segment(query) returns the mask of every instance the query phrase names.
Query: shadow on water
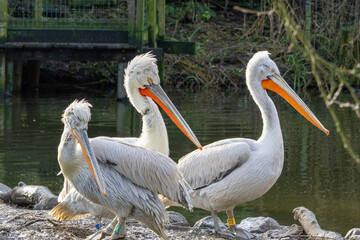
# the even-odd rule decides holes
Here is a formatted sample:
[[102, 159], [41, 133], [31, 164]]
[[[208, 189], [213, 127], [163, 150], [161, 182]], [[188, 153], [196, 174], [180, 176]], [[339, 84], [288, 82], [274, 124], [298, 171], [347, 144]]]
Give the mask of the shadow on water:
[[[335, 130], [331, 117], [319, 97], [301, 96], [319, 119], [332, 132], [328, 137], [308, 122], [282, 99], [274, 94], [270, 94], [277, 107], [283, 132], [285, 148], [285, 160], [282, 174], [273, 188], [262, 198], [236, 207], [235, 216], [238, 222], [244, 217], [269, 216], [278, 220], [280, 224], [289, 225], [293, 223], [292, 209], [299, 206], [304, 206], [315, 212], [322, 227], [345, 234], [350, 228], [357, 227], [360, 220], [360, 192], [359, 188], [360, 178], [359, 170], [344, 150]], [[89, 136], [139, 136], [141, 129], [141, 118], [129, 103], [117, 102], [112, 98], [104, 98], [82, 94], [60, 94], [52, 95], [43, 93], [33, 97], [20, 96], [0, 101], [0, 182], [13, 187], [20, 181], [30, 184], [46, 185], [56, 194], [62, 189], [63, 177], [55, 175], [60, 171], [57, 161], [57, 147], [63, 127], [60, 119], [63, 111], [75, 98], [81, 99], [86, 96], [93, 106], [92, 119], [89, 125]], [[206, 92], [193, 93], [189, 92], [168, 91], [169, 96], [187, 121], [203, 145], [225, 138], [242, 137], [257, 139], [262, 132], [262, 123], [259, 110], [247, 92], [238, 93]], [[170, 148], [171, 152], [170, 157], [176, 161], [188, 152], [195, 150], [195, 146], [181, 133], [165, 114], [164, 119], [168, 129]], [[358, 143], [360, 139], [360, 122], [349, 109], [339, 109], [346, 133], [351, 138], [351, 142]], [[177, 208], [173, 208], [186, 216], [191, 223], [210, 213], [196, 209], [193, 213]], [[360, 144], [354, 144], [355, 151], [360, 152]], [[224, 214], [220, 215], [224, 222], [226, 218]]]

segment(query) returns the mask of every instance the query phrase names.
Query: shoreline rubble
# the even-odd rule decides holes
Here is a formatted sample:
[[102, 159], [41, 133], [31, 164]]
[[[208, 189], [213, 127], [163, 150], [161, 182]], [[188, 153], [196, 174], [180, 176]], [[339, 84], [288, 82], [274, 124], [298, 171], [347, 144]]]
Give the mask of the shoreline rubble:
[[[13, 190], [0, 182], [0, 239], [14, 239], [19, 240], [44, 239], [55, 240], [68, 239], [75, 240], [82, 239], [95, 240], [100, 239], [100, 233], [95, 227], [95, 220], [90, 216], [70, 221], [65, 221], [59, 222], [51, 219], [48, 209], [53, 207], [55, 195], [46, 187], [29, 185], [20, 182]], [[301, 239], [337, 239], [360, 240], [360, 228], [353, 228], [343, 237], [338, 233], [321, 229], [317, 221], [314, 213], [304, 207], [298, 207], [293, 210], [295, 220], [298, 220], [301, 225], [294, 224], [291, 226], [281, 226], [275, 219], [268, 217], [250, 217], [242, 220], [237, 226], [255, 235], [257, 239], [280, 239], [284, 240]], [[213, 220], [210, 215], [196, 222], [192, 228], [183, 215], [176, 212], [168, 211], [169, 217], [169, 222], [166, 226], [167, 235], [171, 240], [180, 239], [188, 240], [193, 239], [205, 239], [216, 240], [227, 239], [217, 236], [214, 232]], [[156, 234], [135, 220], [129, 219], [127, 222], [127, 237], [124, 239], [141, 239], [145, 240], [160, 239]], [[103, 227], [110, 223], [110, 219], [103, 218]], [[219, 221], [221, 228], [226, 229], [227, 225]], [[50, 205], [38, 204], [44, 202], [51, 203]], [[23, 207], [18, 207], [15, 203], [20, 203]], [[28, 204], [28, 208], [24, 208], [24, 202]]]

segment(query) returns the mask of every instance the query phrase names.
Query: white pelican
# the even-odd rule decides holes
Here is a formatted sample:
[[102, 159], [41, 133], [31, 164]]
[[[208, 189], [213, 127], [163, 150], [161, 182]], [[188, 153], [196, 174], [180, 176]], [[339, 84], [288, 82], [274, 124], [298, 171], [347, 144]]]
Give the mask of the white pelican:
[[91, 105], [84, 100], [80, 101], [76, 100], [65, 109], [62, 119], [64, 129], [58, 149], [58, 161], [62, 172], [64, 176], [78, 192], [94, 203], [104, 206], [116, 214], [118, 224], [111, 238], [123, 238], [126, 234], [126, 228], [125, 221], [127, 217], [132, 217], [142, 222], [161, 237], [167, 239], [164, 229], [164, 221], [166, 214], [164, 207], [157, 195], [161, 194], [191, 210], [188, 192], [190, 188], [184, 179], [176, 164], [168, 157], [160, 153], [144, 148], [123, 143], [119, 143], [98, 138], [89, 140], [87, 135], [88, 123], [91, 117], [90, 109]]
[[[329, 133], [306, 105], [289, 86], [281, 76], [275, 63], [270, 59], [267, 50], [255, 54], [248, 63], [246, 73], [246, 83], [254, 100], [260, 109], [263, 121], [263, 130], [260, 138], [256, 140], [241, 138], [224, 139], [205, 146], [202, 151], [196, 150], [186, 155], [179, 160], [178, 166], [187, 181], [194, 190], [190, 195], [193, 206], [210, 211], [214, 221], [215, 232], [226, 235], [230, 233], [221, 232], [217, 217], [218, 211], [226, 211], [228, 219], [229, 230], [244, 238], [250, 238], [249, 234], [240, 229], [236, 229], [233, 213], [233, 208], [237, 205], [256, 199], [262, 196], [272, 187], [279, 177], [283, 168], [284, 154], [283, 139], [278, 115], [274, 104], [266, 92], [267, 89], [276, 92], [289, 102], [295, 109], [318, 128], [328, 134]], [[166, 206], [177, 205], [166, 199], [162, 199]]]
[[[166, 95], [160, 86], [160, 80], [156, 63], [156, 59], [151, 53], [147, 53], [135, 57], [128, 65], [125, 71], [125, 79], [124, 84], [129, 100], [135, 108], [142, 116], [143, 125], [141, 134], [139, 138], [130, 137], [128, 138], [121, 138], [97, 137], [105, 140], [114, 141], [122, 143], [126, 143], [147, 148], [164, 154], [168, 157], [169, 153], [169, 147], [167, 131], [164, 121], [160, 112], [153, 99], [159, 104], [175, 123], [197, 146], [201, 148], [200, 144], [185, 121]], [[64, 182], [64, 186], [60, 194], [58, 199], [61, 203], [50, 212], [55, 220], [69, 220], [89, 214], [97, 218], [96, 228], [101, 227], [101, 218], [114, 216], [112, 212], [105, 208], [89, 201], [80, 194], [74, 188], [73, 190], [65, 177]], [[115, 227], [115, 221], [112, 226]]]

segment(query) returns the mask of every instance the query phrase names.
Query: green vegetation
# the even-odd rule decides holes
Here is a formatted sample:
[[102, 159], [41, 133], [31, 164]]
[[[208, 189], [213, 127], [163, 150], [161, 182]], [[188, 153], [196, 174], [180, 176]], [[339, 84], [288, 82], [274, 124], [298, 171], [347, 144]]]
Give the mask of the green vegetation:
[[[201, 88], [216, 88], [237, 89], [245, 86], [245, 74], [244, 70], [247, 62], [256, 51], [263, 50], [268, 50], [272, 55], [286, 81], [297, 91], [313, 88], [318, 90], [333, 119], [344, 148], [360, 167], [360, 160], [359, 154], [353, 147], [348, 136], [344, 133], [345, 123], [341, 122], [337, 108], [349, 108], [360, 120], [360, 105], [359, 94], [356, 90], [360, 90], [360, 1], [354, 0], [336, 0], [330, 1], [322, 0], [312, 1], [258, 0], [241, 2], [237, 1], [195, 1], [199, 4], [203, 4], [210, 7], [215, 13], [211, 21], [201, 18], [188, 18], [186, 14], [174, 15], [168, 15], [168, 36], [184, 41], [188, 36], [192, 35], [192, 40], [201, 43], [197, 56], [193, 57], [185, 56], [167, 56], [167, 73], [168, 83], [178, 87]], [[186, 3], [182, 3], [183, 9], [189, 8]], [[343, 97], [344, 92], [348, 97]]]
[[[278, 64], [283, 74], [296, 90], [317, 86], [311, 73], [311, 65], [308, 58], [301, 47], [297, 46], [294, 35], [287, 31], [281, 15], [274, 8], [275, 1], [264, 0], [239, 2], [240, 1], [198, 1], [181, 2], [175, 1], [167, 1], [167, 36], [172, 39], [187, 41], [191, 40], [199, 43], [197, 56], [193, 57], [187, 56], [167, 56], [167, 83], [179, 87], [202, 88], [240, 88], [244, 86], [244, 69], [248, 60], [256, 51], [267, 50], [272, 53], [272, 57]], [[329, 2], [324, 0], [314, 1], [290, 1], [287, 6], [299, 29], [306, 32], [306, 36], [319, 54], [329, 61], [340, 67], [359, 71], [360, 54], [359, 21], [360, 3], [354, 0], [343, 1], [337, 0]], [[348, 76], [347, 81], [354, 86], [359, 86], [359, 79], [353, 76]], [[324, 86], [329, 84], [324, 78]]]

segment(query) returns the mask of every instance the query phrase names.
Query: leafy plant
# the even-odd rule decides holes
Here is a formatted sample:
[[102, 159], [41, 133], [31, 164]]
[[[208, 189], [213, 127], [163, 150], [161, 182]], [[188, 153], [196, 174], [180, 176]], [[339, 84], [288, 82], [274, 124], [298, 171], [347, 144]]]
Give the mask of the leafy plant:
[[288, 64], [288, 68], [286, 72], [284, 74], [284, 78], [286, 75], [290, 75], [293, 80], [293, 87], [296, 92], [305, 86], [306, 86], [307, 82], [307, 78], [306, 76], [308, 72], [307, 66], [307, 62], [303, 55], [299, 52], [292, 52], [294, 53], [288, 55], [286, 62]]
[[175, 19], [177, 22], [189, 19], [194, 22], [204, 20], [208, 21], [212, 18], [218, 17], [217, 16], [215, 11], [211, 9], [209, 4], [191, 1], [187, 2], [185, 2], [178, 6], [168, 5], [166, 5], [166, 9], [165, 12], [166, 16]]

